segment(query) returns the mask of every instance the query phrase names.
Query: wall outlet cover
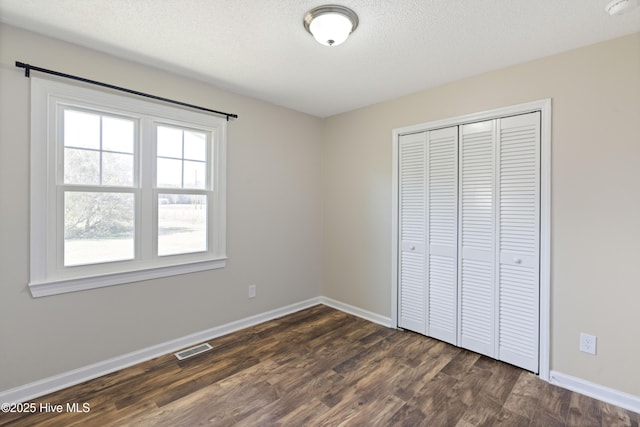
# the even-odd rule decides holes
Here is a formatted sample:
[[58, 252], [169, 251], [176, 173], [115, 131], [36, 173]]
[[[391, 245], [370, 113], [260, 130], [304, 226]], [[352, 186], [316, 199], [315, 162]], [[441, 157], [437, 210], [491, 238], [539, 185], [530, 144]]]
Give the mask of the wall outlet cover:
[[586, 353], [596, 355], [596, 344], [597, 340], [596, 336], [584, 333], [580, 333], [580, 344], [579, 348], [581, 352], [585, 352]]

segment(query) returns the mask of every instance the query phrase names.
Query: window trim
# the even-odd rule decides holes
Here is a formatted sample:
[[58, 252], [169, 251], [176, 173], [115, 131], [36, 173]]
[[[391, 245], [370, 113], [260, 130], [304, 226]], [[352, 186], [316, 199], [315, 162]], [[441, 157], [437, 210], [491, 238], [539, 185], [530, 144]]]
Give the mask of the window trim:
[[[226, 263], [226, 120], [202, 113], [64, 83], [31, 77], [31, 81], [30, 244], [30, 277], [28, 285], [33, 297], [39, 297], [191, 273], [225, 267]], [[210, 179], [214, 186], [210, 190], [211, 227], [207, 230], [209, 246], [207, 252], [162, 256], [154, 255], [150, 258], [71, 267], [60, 267], [57, 260], [61, 246], [57, 175], [59, 169], [56, 165], [61, 159], [57, 142], [57, 109], [62, 105], [93, 109], [111, 114], [133, 116], [140, 119], [137, 129], [138, 133], [155, 134], [154, 126], [165, 124], [175, 124], [210, 130], [212, 135], [209, 158], [213, 175]], [[124, 187], [126, 193], [131, 191], [148, 200], [138, 200], [136, 204], [155, 203], [152, 210], [154, 218], [139, 218], [140, 210], [136, 210], [136, 233], [143, 233], [139, 240], [149, 237], [140, 226], [145, 222], [157, 222], [157, 201], [149, 200], [149, 195], [173, 190], [156, 187], [155, 182], [141, 182], [145, 177], [139, 174], [133, 188]], [[138, 157], [136, 168], [148, 166], [154, 159], [155, 147], [145, 146], [141, 140], [136, 147]], [[134, 252], [139, 256], [140, 246]]]

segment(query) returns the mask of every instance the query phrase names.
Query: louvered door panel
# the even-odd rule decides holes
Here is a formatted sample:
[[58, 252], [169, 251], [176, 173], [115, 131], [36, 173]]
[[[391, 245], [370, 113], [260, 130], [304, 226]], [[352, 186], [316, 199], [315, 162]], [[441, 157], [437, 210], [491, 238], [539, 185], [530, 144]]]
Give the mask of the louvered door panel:
[[426, 334], [427, 303], [425, 250], [426, 244], [426, 152], [426, 132], [401, 136], [399, 140], [399, 232], [400, 240], [399, 257], [399, 297], [398, 306], [399, 312], [398, 325], [403, 328], [424, 334]]
[[428, 205], [428, 322], [428, 335], [453, 344], [457, 343], [457, 202], [458, 127], [453, 127], [427, 132], [427, 146], [428, 176], [427, 183]]
[[534, 372], [538, 371], [539, 337], [539, 299], [540, 171], [540, 112], [499, 119], [499, 171], [498, 185], [499, 272], [498, 284], [499, 292], [499, 359], [527, 369]]
[[460, 247], [459, 278], [460, 301], [459, 306], [459, 343], [463, 347], [495, 358], [495, 322], [494, 318], [495, 296], [495, 175], [495, 121], [487, 121], [461, 126], [459, 166], [460, 170], [460, 192], [459, 243]]

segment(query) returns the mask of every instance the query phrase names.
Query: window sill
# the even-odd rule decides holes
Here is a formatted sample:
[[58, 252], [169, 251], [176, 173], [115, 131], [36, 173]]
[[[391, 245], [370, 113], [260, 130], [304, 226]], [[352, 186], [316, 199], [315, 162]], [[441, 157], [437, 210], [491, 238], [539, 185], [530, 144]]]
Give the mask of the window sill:
[[208, 270], [222, 268], [226, 266], [226, 258], [222, 258], [214, 260], [169, 266], [149, 268], [147, 269], [107, 274], [96, 276], [78, 278], [57, 280], [51, 280], [29, 283], [30, 293], [35, 298], [98, 288], [135, 282], [179, 275]]

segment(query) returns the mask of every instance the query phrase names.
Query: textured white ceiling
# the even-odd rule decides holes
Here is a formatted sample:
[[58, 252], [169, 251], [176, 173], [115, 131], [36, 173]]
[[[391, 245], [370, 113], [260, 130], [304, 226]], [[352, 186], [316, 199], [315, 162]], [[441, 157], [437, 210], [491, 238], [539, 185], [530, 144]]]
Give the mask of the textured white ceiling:
[[321, 0], [0, 0], [0, 21], [16, 26], [207, 81], [219, 87], [321, 117], [329, 116], [496, 69], [640, 31], [640, 8], [627, 15], [612, 17], [603, 12], [608, 0], [340, 0], [340, 4], [351, 8], [359, 15], [360, 26], [344, 44], [336, 47], [321, 46], [303, 29], [302, 20], [306, 10], [325, 3]]

